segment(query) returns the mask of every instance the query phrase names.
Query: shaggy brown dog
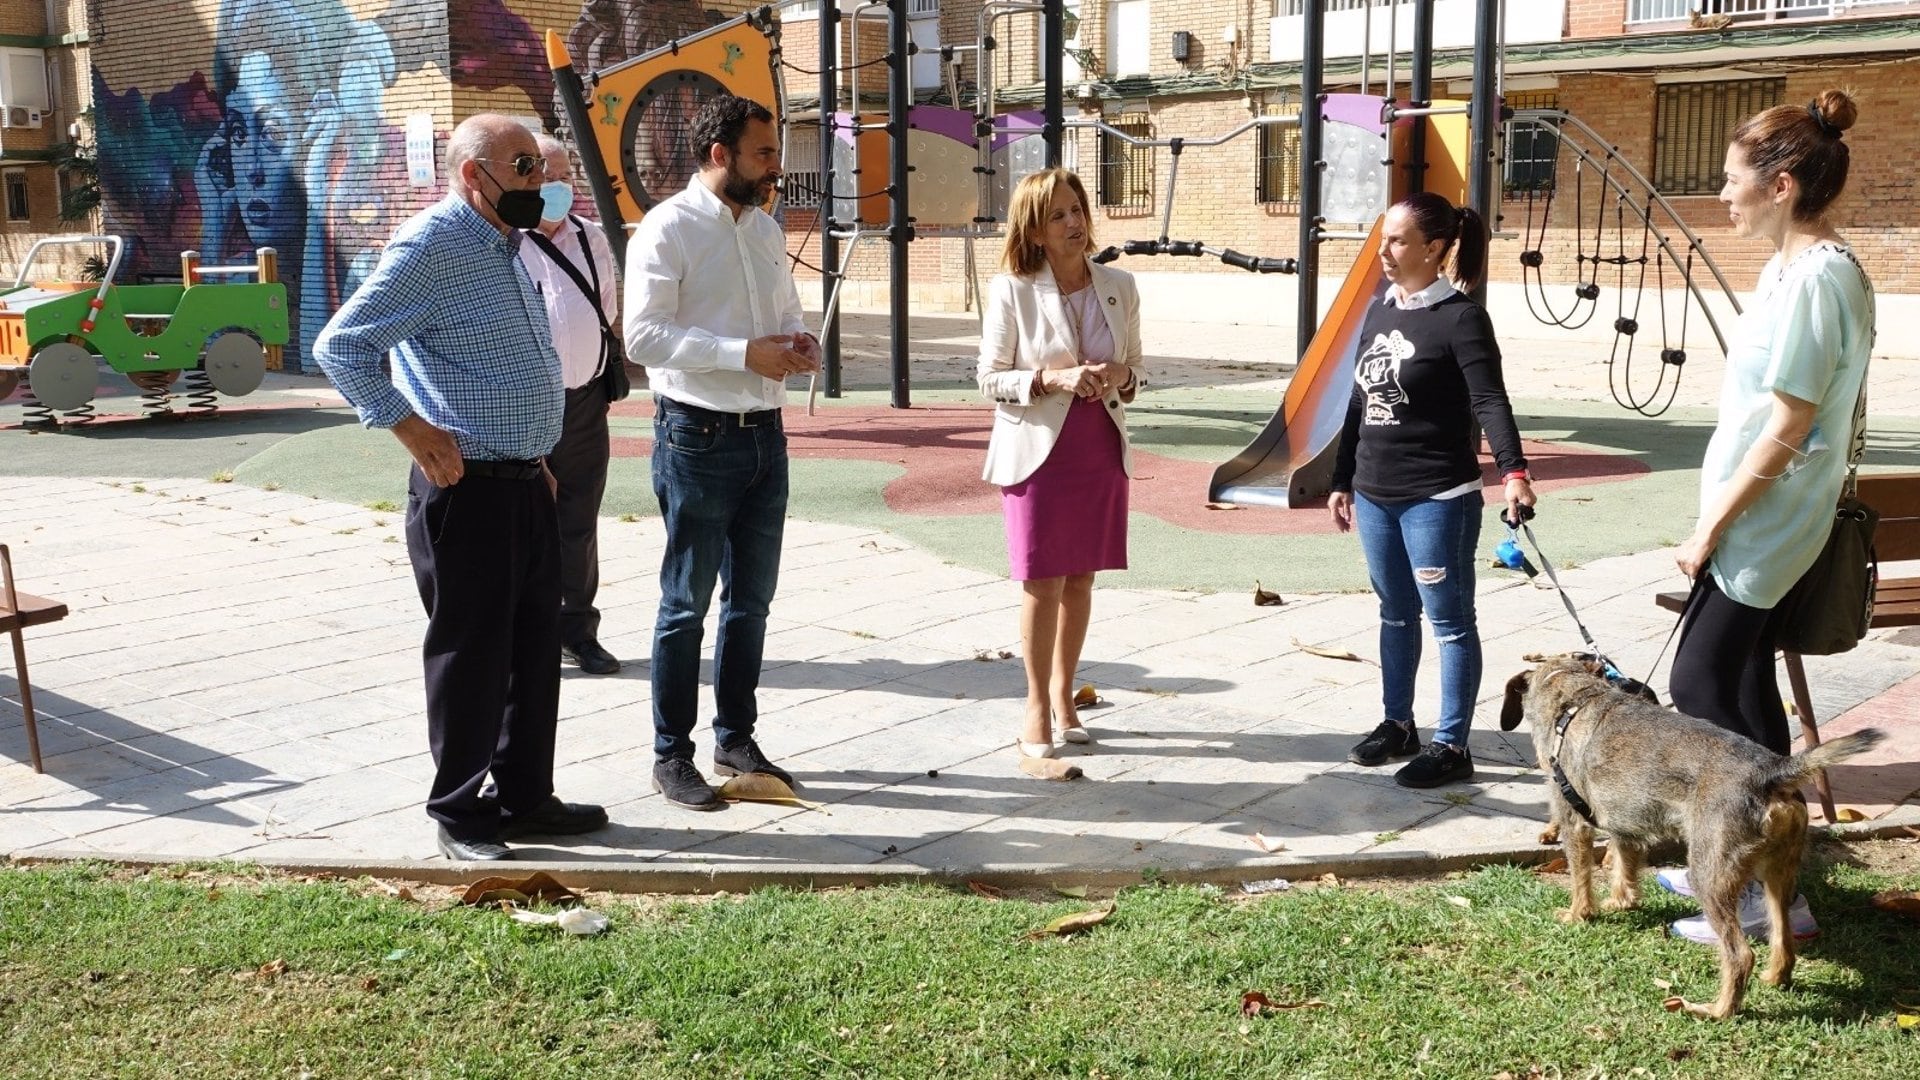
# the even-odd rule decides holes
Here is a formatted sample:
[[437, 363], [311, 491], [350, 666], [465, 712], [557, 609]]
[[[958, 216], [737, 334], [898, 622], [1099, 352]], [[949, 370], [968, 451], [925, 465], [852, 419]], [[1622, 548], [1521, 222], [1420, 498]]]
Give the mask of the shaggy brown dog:
[[[1808, 815], [1798, 788], [1812, 772], [1870, 748], [1883, 736], [1873, 728], [1835, 739], [1803, 753], [1783, 758], [1745, 738], [1611, 687], [1593, 660], [1555, 656], [1508, 681], [1501, 721], [1503, 731], [1529, 721], [1541, 769], [1548, 775], [1552, 822], [1560, 827], [1572, 882], [1571, 906], [1560, 915], [1564, 921], [1583, 921], [1592, 917], [1593, 836], [1596, 826], [1611, 834], [1611, 888], [1602, 910], [1624, 910], [1640, 903], [1638, 879], [1648, 847], [1673, 839], [1687, 843], [1690, 883], [1722, 946], [1719, 996], [1710, 1006], [1675, 1000], [1692, 1015], [1723, 1020], [1739, 1009], [1755, 959], [1738, 917], [1739, 897], [1747, 881], [1758, 878], [1764, 888], [1770, 923], [1770, 962], [1761, 979], [1771, 985], [1789, 986], [1796, 956], [1788, 915], [1806, 842]], [[1555, 777], [1556, 766], [1574, 793], [1571, 799]], [[1591, 815], [1576, 808], [1574, 798], [1584, 802]]]

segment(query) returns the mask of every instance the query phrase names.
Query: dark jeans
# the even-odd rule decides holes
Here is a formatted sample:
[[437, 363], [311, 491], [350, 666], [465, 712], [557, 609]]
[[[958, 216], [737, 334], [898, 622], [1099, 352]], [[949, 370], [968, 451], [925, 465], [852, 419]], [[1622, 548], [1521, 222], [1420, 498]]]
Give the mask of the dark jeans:
[[761, 669], [767, 618], [776, 588], [789, 487], [786, 439], [777, 412], [755, 426], [743, 426], [736, 415], [708, 412], [656, 396], [655, 442], [652, 454], [652, 481], [667, 533], [660, 579], [661, 599], [655, 630], [651, 674], [657, 757], [693, 757], [691, 734], [697, 718], [703, 626], [717, 578], [723, 585], [714, 660], [715, 738], [721, 746], [732, 746], [752, 735], [757, 717], [756, 692]]
[[1483, 660], [1475, 610], [1475, 553], [1484, 502], [1478, 491], [1446, 500], [1425, 499], [1396, 503], [1376, 503], [1355, 492], [1354, 515], [1374, 590], [1380, 601], [1381, 626], [1379, 640], [1384, 718], [1412, 726], [1415, 680], [1424, 643], [1420, 623], [1423, 610], [1432, 626], [1440, 653], [1441, 708], [1433, 741], [1465, 748], [1481, 681]]
[[[426, 811], [460, 840], [489, 840], [497, 837], [502, 817], [536, 807], [551, 796], [560, 679], [558, 663], [559, 557], [554, 503], [542, 479], [501, 479], [469, 475], [448, 489], [435, 487], [416, 467], [411, 471], [405, 531], [416, 582], [428, 619], [423, 651], [430, 746], [437, 769]], [[497, 799], [481, 797], [489, 772], [498, 788]]]
[[583, 387], [567, 391], [562, 438], [548, 456], [548, 465], [558, 483], [557, 510], [560, 544], [561, 591], [560, 640], [568, 645], [597, 638], [601, 616], [594, 604], [599, 582], [597, 529], [609, 468], [608, 404], [603, 382], [596, 378]]
[[1792, 752], [1791, 729], [1776, 679], [1774, 610], [1751, 607], [1729, 599], [1707, 573], [1692, 598], [1679, 638], [1668, 685], [1674, 708], [1746, 737], [1783, 756]]

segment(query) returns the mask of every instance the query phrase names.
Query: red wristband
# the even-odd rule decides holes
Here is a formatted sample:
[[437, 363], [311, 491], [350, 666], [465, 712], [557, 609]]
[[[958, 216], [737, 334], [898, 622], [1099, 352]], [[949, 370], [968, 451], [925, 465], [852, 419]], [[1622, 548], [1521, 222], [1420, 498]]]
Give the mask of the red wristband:
[[1521, 479], [1530, 482], [1531, 478], [1529, 472], [1523, 469], [1509, 471], [1503, 474], [1503, 480]]

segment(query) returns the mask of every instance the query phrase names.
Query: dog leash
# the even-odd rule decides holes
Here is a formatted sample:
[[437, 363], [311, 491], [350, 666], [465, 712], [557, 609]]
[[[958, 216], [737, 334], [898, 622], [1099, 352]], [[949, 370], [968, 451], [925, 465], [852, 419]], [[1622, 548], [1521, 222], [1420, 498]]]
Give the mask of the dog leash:
[[[1646, 688], [1647, 680], [1636, 682], [1625, 675], [1601, 649], [1579, 615], [1576, 606], [1560, 581], [1552, 564], [1541, 547], [1529, 523], [1536, 514], [1532, 507], [1520, 505], [1517, 525], [1503, 510], [1499, 519], [1508, 528], [1509, 538], [1496, 547], [1496, 555], [1507, 568], [1521, 570], [1532, 581], [1543, 570], [1563, 603], [1591, 654], [1602, 665], [1608, 680], [1625, 689]], [[1689, 594], [1687, 603], [1649, 673], [1649, 681], [1660, 663], [1698, 593], [1699, 585], [1696, 580], [1694, 593]], [[1521, 549], [1517, 539], [1522, 533], [1539, 558], [1540, 566], [1536, 568]]]

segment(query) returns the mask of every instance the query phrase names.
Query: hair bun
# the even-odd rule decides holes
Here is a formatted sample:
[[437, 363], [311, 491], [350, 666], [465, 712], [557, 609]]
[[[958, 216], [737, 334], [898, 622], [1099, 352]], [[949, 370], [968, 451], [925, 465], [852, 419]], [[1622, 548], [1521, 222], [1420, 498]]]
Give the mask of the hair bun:
[[1817, 95], [1813, 103], [1819, 114], [1818, 118], [1837, 132], [1844, 132], [1854, 126], [1857, 119], [1858, 109], [1853, 99], [1845, 90], [1829, 89]]

